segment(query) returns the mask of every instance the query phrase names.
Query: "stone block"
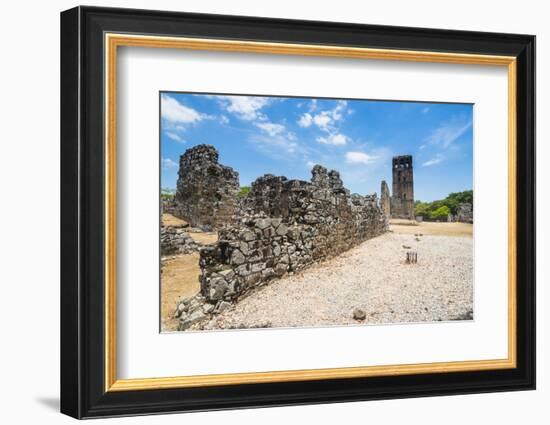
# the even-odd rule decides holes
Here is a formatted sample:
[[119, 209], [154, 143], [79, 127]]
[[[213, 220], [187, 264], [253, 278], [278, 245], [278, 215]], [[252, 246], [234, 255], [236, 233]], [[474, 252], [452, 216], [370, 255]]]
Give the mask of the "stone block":
[[289, 228], [283, 223], [282, 223], [277, 227], [276, 234], [276, 235], [281, 236], [287, 235]]
[[262, 269], [261, 275], [262, 273], [262, 280], [268, 279], [275, 275], [274, 269], [272, 268], [267, 268], [263, 270]]
[[259, 272], [265, 269], [266, 266], [265, 263], [261, 262], [260, 263], [256, 263], [251, 265], [251, 271], [252, 273]]
[[231, 256], [231, 264], [235, 265], [239, 265], [244, 263], [246, 259], [244, 255], [238, 250], [234, 250]]
[[267, 228], [271, 225], [271, 220], [266, 218], [260, 218], [262, 219], [258, 219], [255, 221], [255, 225], [258, 229], [263, 230]]
[[277, 264], [273, 270], [275, 275], [280, 276], [284, 275], [288, 270], [289, 268], [288, 264], [280, 262], [280, 263]]
[[199, 309], [192, 312], [192, 313], [187, 316], [181, 318], [179, 324], [179, 330], [185, 330], [187, 329], [194, 324], [199, 322], [207, 317], [205, 313], [204, 313], [202, 309]]

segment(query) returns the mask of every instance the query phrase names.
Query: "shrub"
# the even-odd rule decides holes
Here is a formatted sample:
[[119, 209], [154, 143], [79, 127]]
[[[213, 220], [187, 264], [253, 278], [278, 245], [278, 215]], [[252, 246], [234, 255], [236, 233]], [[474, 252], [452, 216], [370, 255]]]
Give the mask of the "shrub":
[[241, 187], [239, 193], [238, 192], [239, 197], [246, 197], [250, 191], [250, 187], [246, 186], [242, 186], [244, 187]]
[[434, 220], [446, 219], [450, 213], [450, 208], [445, 205], [444, 205], [434, 210], [436, 211], [431, 212], [430, 217], [433, 221]]
[[[469, 203], [473, 206], [473, 190], [468, 190], [462, 192], [450, 193], [445, 199], [428, 202], [415, 201], [415, 216], [420, 216], [427, 220], [439, 220], [445, 215], [451, 214], [456, 215], [459, 203]], [[441, 210], [445, 206], [449, 211], [445, 214], [445, 210]]]
[[175, 195], [175, 191], [174, 189], [162, 188], [161, 191], [160, 195], [162, 199], [170, 199], [174, 197]]

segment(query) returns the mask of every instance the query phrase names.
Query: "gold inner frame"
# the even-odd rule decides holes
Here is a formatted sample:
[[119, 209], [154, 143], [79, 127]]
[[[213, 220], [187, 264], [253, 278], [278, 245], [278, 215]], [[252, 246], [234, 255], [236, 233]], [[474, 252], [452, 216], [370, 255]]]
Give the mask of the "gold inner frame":
[[[365, 48], [296, 44], [151, 36], [105, 33], [105, 50], [105, 226], [105, 391], [121, 391], [261, 383], [416, 374], [421, 373], [439, 373], [516, 368], [516, 255], [517, 251], [516, 212], [516, 58], [511, 56], [502, 56]], [[118, 379], [116, 371], [117, 354], [116, 295], [116, 207], [116, 162], [117, 50], [119, 46], [239, 52], [270, 54], [316, 56], [400, 61], [502, 66], [507, 67], [508, 77], [508, 357], [504, 359], [353, 367], [257, 372], [129, 379]]]

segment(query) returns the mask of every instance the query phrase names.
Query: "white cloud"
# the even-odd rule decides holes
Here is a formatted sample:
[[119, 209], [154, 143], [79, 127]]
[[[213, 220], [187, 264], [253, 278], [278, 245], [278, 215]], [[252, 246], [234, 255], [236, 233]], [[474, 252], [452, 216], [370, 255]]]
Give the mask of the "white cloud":
[[310, 102], [309, 112], [302, 114], [297, 123], [301, 128], [307, 128], [315, 125], [318, 129], [327, 134], [326, 136], [320, 136], [316, 139], [318, 143], [333, 145], [345, 145], [350, 139], [339, 131], [337, 123], [343, 119], [345, 114], [352, 112], [348, 107], [347, 101], [341, 100], [337, 101], [334, 107], [330, 109], [319, 110], [319, 105], [315, 99]]
[[328, 132], [336, 132], [335, 124], [339, 121], [343, 119], [343, 115], [347, 108], [347, 101], [339, 100], [335, 107], [331, 109], [321, 111], [313, 116], [313, 123], [323, 131]]
[[267, 133], [271, 136], [275, 136], [285, 131], [285, 127], [284, 125], [268, 122], [264, 122], [256, 124], [257, 127], [261, 129]]
[[193, 124], [207, 117], [206, 116], [193, 109], [182, 104], [172, 97], [163, 94], [161, 98], [161, 114], [162, 118], [172, 123], [187, 124]]
[[313, 117], [313, 121], [320, 129], [324, 131], [328, 131], [329, 130], [329, 126], [332, 122], [332, 118], [331, 117], [327, 111], [323, 111], [322, 113], [318, 114]]
[[346, 111], [347, 107], [347, 101], [343, 100], [339, 100], [336, 107], [332, 110], [332, 118], [337, 121], [338, 121], [342, 118], [342, 114]]
[[306, 113], [302, 115], [298, 121], [298, 125], [303, 128], [306, 128], [312, 125], [313, 119], [312, 115], [310, 113]]
[[465, 122], [463, 121], [458, 123], [455, 119], [453, 122], [449, 122], [441, 125], [433, 131], [427, 139], [428, 142], [434, 145], [438, 145], [444, 148], [448, 148], [452, 144], [469, 129], [470, 129], [472, 125], [472, 121]]
[[259, 111], [264, 107], [270, 103], [270, 99], [265, 97], [251, 96], [216, 96], [220, 100], [227, 111], [237, 116], [238, 118], [249, 121], [258, 120], [266, 120], [266, 117]]
[[311, 161], [307, 161], [306, 164], [309, 169], [312, 169], [316, 164], [315, 162]]
[[346, 162], [352, 164], [369, 164], [373, 162], [378, 158], [375, 156], [370, 155], [364, 152], [357, 152], [351, 151], [346, 153]]
[[162, 167], [166, 169], [171, 168], [177, 167], [178, 164], [176, 162], [169, 158], [162, 158], [161, 163], [162, 163]]
[[296, 153], [300, 148], [298, 144], [280, 135], [271, 136], [260, 134], [256, 134], [249, 137], [249, 142], [259, 151], [275, 159], [283, 159], [287, 158], [287, 155]]
[[336, 134], [329, 134], [328, 136], [324, 137], [319, 137], [317, 138], [317, 142], [322, 144], [339, 145], [345, 145], [347, 142], [349, 138], [343, 134], [339, 133], [334, 133]]
[[186, 143], [186, 142], [181, 136], [176, 133], [170, 131], [166, 131], [165, 133], [167, 137], [179, 143]]
[[444, 159], [442, 155], [439, 154], [435, 157], [423, 163], [422, 164], [423, 167], [426, 167], [435, 165], [443, 161], [443, 159]]
[[228, 124], [230, 122], [229, 117], [228, 119], [225, 115], [221, 115], [220, 118], [220, 123], [226, 125], [224, 124]]

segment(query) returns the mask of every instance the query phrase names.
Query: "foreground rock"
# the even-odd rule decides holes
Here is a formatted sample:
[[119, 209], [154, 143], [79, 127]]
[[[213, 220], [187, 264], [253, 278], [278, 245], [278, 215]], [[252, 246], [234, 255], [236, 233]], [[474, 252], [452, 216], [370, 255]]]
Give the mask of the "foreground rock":
[[366, 316], [366, 312], [364, 310], [357, 308], [353, 310], [353, 318], [360, 321], [365, 320]]

